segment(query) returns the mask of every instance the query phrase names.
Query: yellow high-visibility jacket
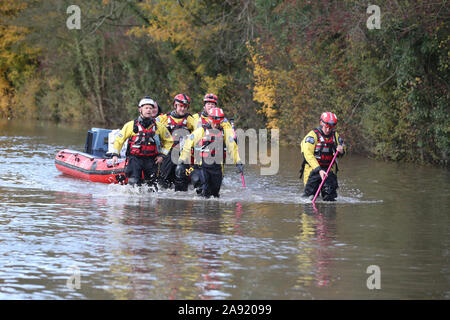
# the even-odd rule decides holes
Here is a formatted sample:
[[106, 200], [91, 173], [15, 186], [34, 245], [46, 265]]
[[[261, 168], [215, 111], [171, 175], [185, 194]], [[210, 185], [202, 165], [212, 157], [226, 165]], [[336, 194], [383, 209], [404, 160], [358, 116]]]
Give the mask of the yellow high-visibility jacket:
[[[180, 118], [175, 118], [170, 115], [166, 114], [160, 114], [156, 119], [157, 122], [159, 122], [167, 127], [168, 123], [169, 117], [171, 117], [177, 122], [181, 121], [180, 120]], [[191, 132], [196, 129], [196, 122], [192, 115], [188, 115], [186, 119], [187, 121], [186, 125], [188, 130]]]
[[[202, 120], [203, 118], [206, 122], [207, 120], [207, 116], [205, 116], [203, 112], [199, 113], [196, 113], [192, 116], [194, 121], [194, 128], [200, 128], [202, 125]], [[232, 129], [231, 123], [225, 118], [221, 125], [224, 129]]]
[[[160, 144], [161, 144], [158, 148], [159, 153], [164, 155], [168, 155], [170, 151], [173, 144], [173, 140], [171, 134], [164, 125], [160, 123], [155, 121], [155, 123], [157, 128], [155, 134], [159, 136]], [[115, 154], [119, 154], [125, 141], [134, 136], [138, 134], [133, 131], [135, 120], [131, 120], [125, 124], [116, 138], [113, 145], [113, 151]]]
[[[186, 164], [189, 164], [191, 160], [191, 148], [192, 148], [199, 144], [205, 135], [205, 128], [201, 127], [195, 130], [186, 138], [179, 160]], [[232, 157], [234, 165], [241, 162], [238, 151], [237, 145], [234, 139], [233, 131], [231, 128], [227, 128], [221, 124], [223, 131], [223, 140], [226, 146], [228, 155]], [[196, 163], [197, 164], [201, 165], [201, 159], [195, 159]]]
[[[320, 167], [319, 163], [316, 158], [314, 154], [316, 145], [318, 142], [318, 136], [312, 129], [305, 137], [302, 141], [300, 147], [301, 147], [301, 151], [306, 161], [303, 174], [303, 179], [304, 185], [306, 185], [311, 171], [315, 170]], [[337, 141], [337, 146], [342, 145], [344, 146], [344, 154], [345, 152], [345, 146], [342, 139], [337, 132], [334, 131], [336, 143]], [[338, 157], [342, 155], [339, 153]], [[335, 165], [331, 170], [336, 167]]]

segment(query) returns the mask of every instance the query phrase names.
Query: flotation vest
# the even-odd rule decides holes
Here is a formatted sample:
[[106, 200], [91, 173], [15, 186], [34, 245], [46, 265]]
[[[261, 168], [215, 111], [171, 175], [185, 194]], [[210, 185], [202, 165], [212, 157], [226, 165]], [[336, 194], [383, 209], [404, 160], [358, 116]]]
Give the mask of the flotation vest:
[[[327, 137], [324, 136], [319, 128], [313, 129], [317, 137], [318, 141], [315, 146], [314, 155], [318, 162], [321, 167], [328, 167], [331, 162], [332, 161], [337, 144], [337, 141], [335, 131], [334, 131]], [[304, 171], [305, 166], [307, 162], [305, 158], [300, 169], [300, 179], [302, 178]], [[336, 168], [336, 174], [338, 170], [337, 162], [335, 162]]]
[[205, 133], [203, 137], [199, 143], [200, 155], [201, 159], [207, 158], [211, 158], [216, 156], [216, 150], [218, 147], [216, 143], [212, 149], [210, 146], [215, 141], [221, 140], [224, 142], [222, 147], [223, 151], [223, 157], [222, 161], [224, 161], [226, 157], [226, 149], [224, 140], [223, 128], [218, 129], [214, 130], [210, 128], [205, 128]]
[[315, 146], [314, 155], [318, 162], [321, 167], [328, 167], [332, 161], [334, 153], [336, 148], [337, 142], [334, 131], [327, 137], [322, 134], [321, 130], [317, 128], [313, 130], [317, 134], [318, 141]]
[[197, 124], [197, 128], [202, 127], [206, 128], [204, 127], [210, 124], [209, 123], [209, 122], [207, 117], [202, 117], [203, 112], [199, 112], [198, 114], [199, 116], [199, 120]]
[[155, 134], [157, 129], [156, 124], [154, 121], [149, 127], [148, 129], [145, 129], [138, 120], [135, 120], [133, 131], [138, 134], [132, 136], [129, 140], [129, 154], [137, 156], [154, 156], [158, 154], [158, 149], [157, 142], [155, 138]]
[[[189, 131], [187, 127], [188, 120], [187, 120], [190, 115], [189, 113], [188, 113], [182, 117], [177, 118], [171, 113], [167, 113], [167, 128], [172, 135], [173, 137], [173, 147], [174, 147], [179, 144], [182, 139], [185, 135], [189, 133]], [[186, 131], [187, 132], [180, 131], [176, 131], [179, 129], [185, 129]], [[182, 132], [186, 134], [181, 134]]]
[[186, 128], [187, 130], [187, 120], [189, 116], [189, 114], [187, 114], [184, 116], [177, 119], [180, 121], [176, 121], [176, 117], [174, 117], [172, 113], [167, 113], [167, 128], [171, 134], [172, 132], [178, 129]]

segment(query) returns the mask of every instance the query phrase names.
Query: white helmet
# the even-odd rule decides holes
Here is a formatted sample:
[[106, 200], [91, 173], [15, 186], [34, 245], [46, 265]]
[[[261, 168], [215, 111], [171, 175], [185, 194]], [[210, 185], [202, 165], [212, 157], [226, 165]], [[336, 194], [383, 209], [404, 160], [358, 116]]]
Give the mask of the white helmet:
[[144, 98], [140, 100], [138, 106], [141, 107], [144, 105], [149, 104], [154, 106], [156, 105], [155, 101], [148, 96], [145, 96]]

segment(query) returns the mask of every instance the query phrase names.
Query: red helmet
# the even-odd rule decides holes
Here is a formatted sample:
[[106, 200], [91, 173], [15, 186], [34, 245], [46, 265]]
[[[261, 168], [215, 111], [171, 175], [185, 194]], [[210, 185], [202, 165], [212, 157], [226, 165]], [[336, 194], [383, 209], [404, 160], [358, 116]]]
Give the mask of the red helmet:
[[190, 98], [186, 95], [181, 93], [181, 94], [176, 95], [174, 98], [174, 103], [177, 102], [182, 104], [185, 105], [189, 106], [190, 104]]
[[211, 109], [209, 114], [208, 117], [211, 122], [219, 124], [223, 122], [225, 117], [222, 109], [216, 107]]
[[207, 102], [211, 102], [216, 104], [217, 106], [218, 98], [215, 94], [209, 93], [205, 95], [203, 101], [205, 105]]
[[337, 122], [337, 118], [335, 114], [331, 112], [323, 112], [320, 118], [321, 123], [327, 127], [332, 128], [333, 128], [336, 126]]

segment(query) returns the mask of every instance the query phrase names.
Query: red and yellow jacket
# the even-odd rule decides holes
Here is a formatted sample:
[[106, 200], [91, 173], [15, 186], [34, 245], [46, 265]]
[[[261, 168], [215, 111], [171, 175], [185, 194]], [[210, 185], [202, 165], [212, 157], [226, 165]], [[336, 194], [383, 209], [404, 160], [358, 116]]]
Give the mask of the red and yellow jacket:
[[303, 175], [304, 183], [306, 185], [310, 172], [314, 170], [318, 170], [319, 166], [326, 169], [330, 164], [337, 146], [341, 145], [344, 146], [344, 154], [345, 152], [345, 147], [342, 139], [337, 132], [332, 132], [328, 137], [324, 135], [320, 129], [317, 128], [310, 131], [301, 142], [301, 151], [305, 159]]
[[[154, 130], [155, 140], [159, 140], [157, 153], [159, 154], [168, 155], [170, 151], [173, 144], [173, 140], [171, 135], [165, 126], [158, 122], [154, 121], [145, 129], [147, 130], [154, 126]], [[136, 124], [137, 120], [131, 120], [124, 125], [120, 132], [117, 136], [114, 142], [112, 151], [116, 154], [119, 154], [122, 147], [126, 140], [130, 138], [130, 142], [136, 139], [136, 136], [139, 136], [139, 126]]]

